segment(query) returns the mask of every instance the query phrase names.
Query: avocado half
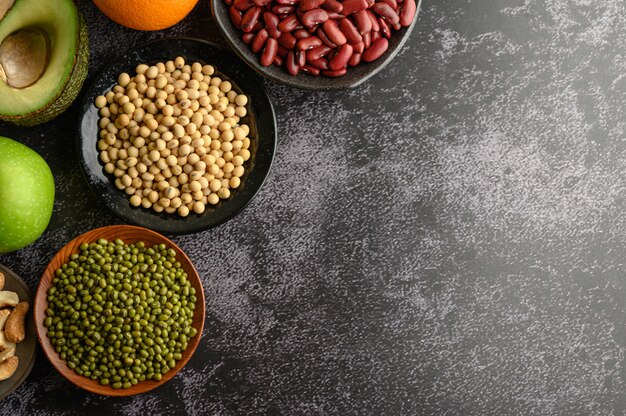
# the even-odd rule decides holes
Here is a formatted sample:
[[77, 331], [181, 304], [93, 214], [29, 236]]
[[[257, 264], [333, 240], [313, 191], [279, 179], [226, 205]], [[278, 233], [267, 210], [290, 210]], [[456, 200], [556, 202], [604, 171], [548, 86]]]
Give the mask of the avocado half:
[[74, 4], [72, 0], [0, 0], [0, 120], [24, 126], [30, 126], [47, 122], [67, 109], [78, 95], [87, 76], [89, 52], [88, 32], [82, 16]]

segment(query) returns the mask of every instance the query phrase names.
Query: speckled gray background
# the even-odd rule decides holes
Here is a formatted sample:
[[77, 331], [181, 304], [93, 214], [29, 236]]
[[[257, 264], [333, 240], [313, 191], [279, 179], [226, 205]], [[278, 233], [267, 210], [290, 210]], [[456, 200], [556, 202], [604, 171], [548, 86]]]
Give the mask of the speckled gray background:
[[[176, 239], [200, 269], [207, 296], [207, 321], [200, 347], [188, 366], [171, 383], [143, 396], [124, 399], [103, 398], [78, 390], [55, 373], [42, 355], [24, 386], [0, 404], [0, 413], [60, 415], [91, 414], [326, 415], [501, 415], [506, 414], [617, 415], [626, 413], [626, 280], [624, 255], [626, 248], [626, 114], [626, 2], [619, 0], [426, 0], [415, 33], [389, 69], [356, 90], [340, 93], [309, 93], [266, 83], [276, 107], [280, 133], [275, 166], [263, 191], [239, 217], [211, 231]], [[53, 168], [58, 187], [54, 218], [44, 237], [31, 247], [0, 259], [24, 277], [33, 290], [48, 259], [72, 237], [91, 228], [117, 222], [98, 203], [80, 176], [74, 144], [77, 106], [54, 122], [28, 130], [0, 124], [0, 133], [20, 139], [41, 153]], [[127, 47], [166, 35], [213, 36], [207, 0], [181, 25], [162, 33], [140, 33], [116, 27], [84, 0], [80, 6], [89, 21], [93, 56], [91, 73]]]

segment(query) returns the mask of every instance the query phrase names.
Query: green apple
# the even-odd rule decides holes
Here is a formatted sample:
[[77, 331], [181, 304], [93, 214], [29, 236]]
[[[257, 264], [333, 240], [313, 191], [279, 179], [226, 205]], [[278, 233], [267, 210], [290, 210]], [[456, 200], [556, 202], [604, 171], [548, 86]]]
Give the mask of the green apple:
[[48, 165], [36, 152], [24, 145], [0, 135], [0, 253], [5, 253], [17, 250], [30, 244], [40, 237], [49, 223], [53, 209], [55, 189], [53, 176]]

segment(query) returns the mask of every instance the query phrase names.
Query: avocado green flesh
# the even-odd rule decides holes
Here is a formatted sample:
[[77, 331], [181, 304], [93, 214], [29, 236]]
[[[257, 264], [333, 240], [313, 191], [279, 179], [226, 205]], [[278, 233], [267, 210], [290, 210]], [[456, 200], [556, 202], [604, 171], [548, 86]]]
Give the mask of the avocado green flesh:
[[[12, 33], [18, 30], [33, 27], [43, 31], [48, 35], [51, 44], [50, 59], [46, 71], [38, 81], [29, 87], [21, 89], [13, 88], [0, 81], [0, 118], [24, 125], [38, 124], [62, 112], [74, 99], [78, 93], [86, 75], [88, 51], [88, 43], [86, 29], [76, 8], [71, 0], [16, 0], [9, 12], [0, 22], [0, 42]], [[70, 84], [76, 89], [71, 91]], [[61, 97], [68, 94], [72, 97]]]

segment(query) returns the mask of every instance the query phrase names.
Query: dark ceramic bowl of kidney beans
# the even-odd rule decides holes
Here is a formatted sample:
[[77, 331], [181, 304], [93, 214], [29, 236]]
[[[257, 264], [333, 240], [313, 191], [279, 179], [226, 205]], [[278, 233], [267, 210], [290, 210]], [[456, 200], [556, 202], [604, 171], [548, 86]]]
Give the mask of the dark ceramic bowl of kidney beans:
[[259, 73], [277, 82], [302, 89], [323, 90], [335, 90], [356, 87], [383, 69], [401, 49], [415, 25], [422, 0], [212, 0], [212, 11], [220, 29], [229, 44], [244, 61]]

